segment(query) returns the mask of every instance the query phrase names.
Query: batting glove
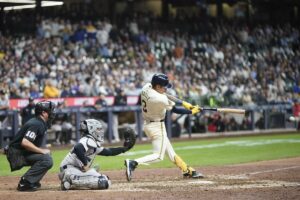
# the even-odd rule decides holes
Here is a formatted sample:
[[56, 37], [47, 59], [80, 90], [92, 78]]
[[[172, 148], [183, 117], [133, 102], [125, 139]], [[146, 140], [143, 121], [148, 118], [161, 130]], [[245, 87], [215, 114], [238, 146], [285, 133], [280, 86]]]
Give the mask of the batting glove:
[[185, 101], [183, 101], [182, 104], [183, 107], [188, 110], [192, 110], [195, 106], [194, 106], [191, 104]]
[[193, 109], [191, 110], [193, 115], [197, 114], [197, 113], [201, 112], [201, 106], [200, 108], [197, 104], [197, 106], [193, 106]]

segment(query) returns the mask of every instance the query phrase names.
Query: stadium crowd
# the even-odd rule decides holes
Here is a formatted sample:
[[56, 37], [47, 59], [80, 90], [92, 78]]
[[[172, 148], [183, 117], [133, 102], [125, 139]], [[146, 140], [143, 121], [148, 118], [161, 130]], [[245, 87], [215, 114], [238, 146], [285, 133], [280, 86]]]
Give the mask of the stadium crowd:
[[[291, 102], [299, 93], [300, 78], [299, 73], [300, 58], [299, 43], [299, 29], [288, 24], [281, 26], [262, 25], [248, 26], [244, 24], [229, 22], [216, 22], [190, 23], [190, 27], [183, 27], [175, 29], [162, 28], [164, 23], [147, 15], [143, 15], [129, 20], [125, 18], [123, 26], [118, 27], [107, 19], [74, 23], [64, 19], [43, 19], [39, 25], [35, 36], [12, 37], [0, 36], [1, 89], [7, 94], [8, 98], [20, 98], [98, 96], [100, 92], [106, 95], [115, 95], [120, 88], [124, 89], [127, 95], [138, 95], [143, 83], [156, 72], [166, 72], [174, 84], [173, 91], [179, 96], [199, 104], [246, 105]], [[175, 23], [180, 20], [181, 24], [185, 22], [184, 18], [174, 18], [171, 22]]]
[[[214, 106], [250, 106], [283, 103], [291, 103], [300, 96], [300, 42], [299, 27], [288, 24], [281, 25], [261, 24], [249, 24], [237, 21], [218, 21], [214, 19], [205, 20], [200, 16], [188, 17], [184, 15], [178, 15], [166, 21], [151, 14], [138, 13], [130, 17], [122, 17], [113, 24], [106, 18], [90, 21], [77, 21], [61, 18], [42, 18], [36, 29], [36, 35], [24, 35], [20, 37], [13, 34], [0, 34], [0, 96], [1, 110], [8, 109], [8, 99], [21, 98], [79, 97], [84, 96], [118, 96], [122, 91], [127, 96], [139, 94], [144, 83], [150, 80], [153, 74], [157, 72], [166, 73], [173, 84], [172, 93], [194, 104]], [[203, 115], [193, 120], [195, 132], [215, 131], [248, 130], [252, 128], [249, 116], [245, 117], [241, 123], [237, 123], [234, 118], [223, 117], [217, 115], [207, 116]], [[173, 120], [174, 128], [179, 127], [177, 121]], [[184, 129], [188, 129], [185, 121]]]
[[[189, 98], [200, 104], [244, 105], [289, 102], [299, 94], [299, 85], [300, 81], [299, 70], [300, 61], [299, 40], [299, 29], [288, 24], [283, 26], [259, 25], [252, 27], [243, 24], [228, 22], [217, 23], [213, 21], [197, 24], [196, 20], [188, 26], [175, 29], [163, 29], [163, 23], [148, 15], [143, 15], [132, 19], [125, 19], [123, 25], [118, 27], [106, 19], [102, 20], [73, 23], [64, 19], [43, 19], [39, 25], [35, 36], [12, 37], [0, 36], [1, 89], [5, 91], [9, 98], [20, 98], [98, 96], [100, 92], [106, 95], [115, 95], [120, 88], [124, 89], [127, 95], [138, 95], [143, 84], [155, 72], [165, 72], [174, 83], [173, 92], [183, 98]], [[179, 20], [183, 25], [186, 19], [178, 17], [170, 21], [174, 23]]]

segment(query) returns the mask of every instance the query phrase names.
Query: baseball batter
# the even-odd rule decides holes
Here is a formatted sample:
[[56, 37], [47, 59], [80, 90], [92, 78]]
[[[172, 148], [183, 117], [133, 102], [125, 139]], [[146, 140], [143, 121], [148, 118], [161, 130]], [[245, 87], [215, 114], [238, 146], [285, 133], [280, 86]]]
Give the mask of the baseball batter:
[[[109, 148], [105, 148], [100, 145], [104, 140], [104, 131], [101, 123], [94, 119], [87, 119], [82, 121], [80, 125], [80, 129], [83, 134], [83, 136], [67, 155], [62, 162], [60, 166], [60, 172], [59, 177], [61, 181], [61, 189], [63, 190], [87, 188], [92, 189], [108, 189], [111, 184], [109, 177], [105, 175], [98, 172], [95, 168], [90, 168], [96, 155], [109, 156], [114, 156], [127, 151], [134, 145], [127, 146], [125, 142], [123, 147]], [[125, 131], [134, 131], [129, 129]]]
[[145, 164], [162, 161], [164, 157], [166, 151], [171, 161], [177, 165], [181, 170], [184, 177], [197, 178], [203, 178], [203, 175], [191, 167], [186, 164], [175, 152], [167, 136], [166, 128], [164, 122], [167, 109], [179, 114], [195, 114], [201, 111], [198, 106], [193, 106], [187, 102], [183, 102], [183, 105], [186, 109], [176, 107], [174, 102], [168, 99], [165, 93], [168, 87], [169, 88], [173, 86], [169, 83], [168, 77], [164, 74], [155, 74], [152, 78], [151, 83], [148, 83], [143, 87], [141, 95], [142, 109], [144, 120], [144, 133], [152, 140], [153, 153], [149, 155], [133, 160], [125, 159], [126, 172], [127, 180], [130, 181], [132, 177], [132, 171], [140, 164]]

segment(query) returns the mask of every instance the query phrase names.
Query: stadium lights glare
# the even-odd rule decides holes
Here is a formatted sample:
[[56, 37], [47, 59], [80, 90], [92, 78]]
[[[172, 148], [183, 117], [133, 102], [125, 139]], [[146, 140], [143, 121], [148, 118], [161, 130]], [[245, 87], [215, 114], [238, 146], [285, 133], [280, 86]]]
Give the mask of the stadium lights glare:
[[[27, 0], [15, 0], [8, 3], [10, 3], [14, 2], [15, 3], [31, 3], [28, 5], [13, 6], [5, 7], [4, 9], [5, 11], [14, 10], [27, 9], [31, 8], [35, 8], [36, 6], [35, 1]], [[41, 4], [42, 7], [57, 6], [63, 5], [63, 2], [53, 1], [42, 1]], [[0, 2], [5, 2], [1, 0], [0, 0]], [[7, 0], [6, 3], [8, 2]]]
[[31, 4], [36, 2], [33, 0], [0, 0], [0, 3], [31, 3]]

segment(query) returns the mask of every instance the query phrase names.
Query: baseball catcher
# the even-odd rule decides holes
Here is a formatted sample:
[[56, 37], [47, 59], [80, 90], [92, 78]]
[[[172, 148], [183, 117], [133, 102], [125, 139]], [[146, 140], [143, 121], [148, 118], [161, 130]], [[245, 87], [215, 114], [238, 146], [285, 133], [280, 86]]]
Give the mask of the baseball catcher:
[[109, 156], [114, 156], [123, 153], [127, 151], [133, 147], [135, 143], [135, 131], [128, 127], [124, 135], [125, 141], [123, 147], [109, 148], [105, 148], [101, 145], [104, 140], [104, 131], [102, 125], [98, 120], [92, 119], [86, 119], [80, 123], [80, 130], [83, 136], [75, 146], [71, 150], [61, 163], [60, 168], [59, 178], [61, 181], [61, 189], [63, 190], [88, 188], [89, 189], [99, 189], [101, 190], [108, 189], [111, 184], [109, 177], [105, 175], [98, 172], [95, 168], [90, 168], [96, 155]]

